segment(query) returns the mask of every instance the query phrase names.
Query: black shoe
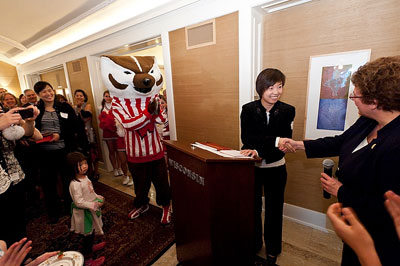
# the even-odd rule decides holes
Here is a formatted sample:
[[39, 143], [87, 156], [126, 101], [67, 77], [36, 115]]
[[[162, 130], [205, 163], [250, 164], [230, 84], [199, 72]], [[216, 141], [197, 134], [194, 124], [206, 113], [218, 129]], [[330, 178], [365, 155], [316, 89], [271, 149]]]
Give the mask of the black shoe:
[[255, 241], [254, 244], [254, 249], [256, 255], [262, 248], [263, 246], [263, 241], [261, 239], [261, 237], [259, 241]]
[[268, 266], [280, 266], [276, 264], [277, 258], [277, 256], [267, 255], [267, 257], [266, 261]]
[[263, 258], [257, 255], [255, 255], [254, 265], [257, 266], [263, 266], [267, 265], [267, 261]]

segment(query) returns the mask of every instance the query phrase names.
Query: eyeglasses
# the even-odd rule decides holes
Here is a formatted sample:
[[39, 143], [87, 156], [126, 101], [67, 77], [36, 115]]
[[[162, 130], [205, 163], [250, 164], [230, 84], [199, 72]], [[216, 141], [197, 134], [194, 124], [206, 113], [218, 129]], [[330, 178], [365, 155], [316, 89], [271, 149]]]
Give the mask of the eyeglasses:
[[359, 98], [363, 98], [364, 96], [359, 95], [355, 95], [354, 92], [354, 90], [349, 96], [350, 99]]

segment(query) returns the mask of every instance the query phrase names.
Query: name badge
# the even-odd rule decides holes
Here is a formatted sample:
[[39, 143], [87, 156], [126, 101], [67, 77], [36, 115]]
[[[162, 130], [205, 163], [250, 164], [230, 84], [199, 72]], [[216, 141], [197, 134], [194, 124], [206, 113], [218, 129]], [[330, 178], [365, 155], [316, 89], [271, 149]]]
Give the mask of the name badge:
[[60, 112], [60, 116], [65, 119], [68, 119], [68, 113], [66, 113]]

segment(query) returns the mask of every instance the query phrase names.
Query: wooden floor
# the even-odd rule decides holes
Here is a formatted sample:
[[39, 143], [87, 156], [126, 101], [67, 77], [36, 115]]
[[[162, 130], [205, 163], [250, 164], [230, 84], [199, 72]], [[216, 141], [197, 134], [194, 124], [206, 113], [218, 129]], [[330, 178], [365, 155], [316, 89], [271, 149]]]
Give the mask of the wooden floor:
[[[283, 228], [283, 250], [277, 262], [281, 266], [335, 266], [340, 265], [342, 248], [342, 241], [332, 232], [324, 232], [292, 221], [284, 217]], [[133, 186], [123, 186], [121, 177], [114, 177], [112, 173], [101, 170], [101, 176], [99, 181], [134, 196]], [[176, 258], [176, 249], [174, 245], [152, 265], [157, 266], [175, 266], [179, 263]], [[156, 206], [155, 199], [155, 192], [153, 186], [149, 193], [150, 199], [150, 203]], [[265, 247], [259, 253], [260, 257], [265, 257]]]

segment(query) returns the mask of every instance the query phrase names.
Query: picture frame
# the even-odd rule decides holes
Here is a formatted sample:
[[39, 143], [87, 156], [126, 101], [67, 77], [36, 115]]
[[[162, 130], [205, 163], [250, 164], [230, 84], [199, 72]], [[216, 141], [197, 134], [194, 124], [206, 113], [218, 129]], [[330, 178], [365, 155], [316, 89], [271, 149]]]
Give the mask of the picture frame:
[[339, 135], [352, 125], [359, 117], [357, 108], [353, 102], [349, 97], [354, 88], [350, 80], [351, 76], [358, 68], [366, 63], [370, 60], [371, 49], [360, 50], [322, 55], [310, 56], [309, 66], [306, 112], [305, 119], [305, 126], [304, 139], [314, 139], [329, 136]]

